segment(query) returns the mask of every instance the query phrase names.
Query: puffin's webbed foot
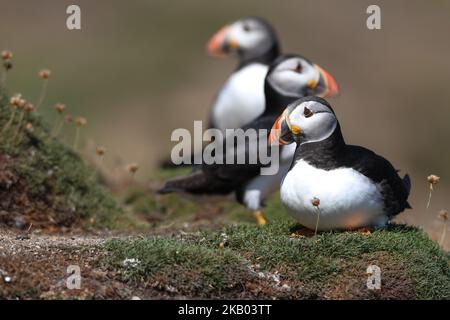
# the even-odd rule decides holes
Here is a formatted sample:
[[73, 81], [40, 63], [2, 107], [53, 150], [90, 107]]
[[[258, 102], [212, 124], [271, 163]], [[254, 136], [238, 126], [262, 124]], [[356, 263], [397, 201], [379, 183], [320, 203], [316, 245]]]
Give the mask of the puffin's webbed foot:
[[257, 224], [260, 226], [266, 225], [267, 223], [267, 222], [263, 215], [262, 211], [258, 210], [259, 211], [254, 212], [254, 215], [257, 221]]

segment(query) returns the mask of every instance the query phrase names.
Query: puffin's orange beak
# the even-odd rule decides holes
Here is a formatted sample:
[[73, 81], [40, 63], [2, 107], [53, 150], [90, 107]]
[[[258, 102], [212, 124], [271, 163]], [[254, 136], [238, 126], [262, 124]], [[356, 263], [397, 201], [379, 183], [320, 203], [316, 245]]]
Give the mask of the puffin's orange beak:
[[339, 89], [337, 83], [334, 79], [329, 73], [319, 66], [317, 66], [322, 77], [323, 77], [325, 84], [325, 89], [324, 93], [321, 94], [322, 97], [334, 97], [338, 95], [339, 95]]
[[226, 55], [224, 49], [226, 46], [226, 35], [229, 27], [227, 26], [222, 28], [211, 38], [207, 44], [207, 52], [211, 55], [217, 57], [225, 57]]
[[286, 109], [277, 119], [272, 127], [268, 140], [269, 145], [284, 145], [289, 144], [293, 142], [291, 131], [286, 121], [286, 118], [288, 114], [288, 110]]
[[270, 144], [268, 145], [284, 144], [280, 141], [281, 133], [281, 123], [284, 119], [284, 114], [282, 114], [282, 115], [278, 117], [271, 129], [268, 142]]

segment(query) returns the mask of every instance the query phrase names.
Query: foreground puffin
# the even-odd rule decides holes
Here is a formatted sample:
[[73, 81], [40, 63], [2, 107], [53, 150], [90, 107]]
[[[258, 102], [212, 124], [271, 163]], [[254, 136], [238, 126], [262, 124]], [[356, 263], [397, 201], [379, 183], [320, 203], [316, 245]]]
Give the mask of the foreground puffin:
[[384, 227], [390, 218], [410, 207], [407, 201], [410, 192], [411, 184], [408, 174], [402, 179], [388, 160], [365, 148], [346, 144], [342, 135], [339, 123], [334, 112], [328, 102], [318, 97], [304, 97], [289, 105], [275, 123], [269, 138], [269, 143], [289, 144], [293, 143], [297, 145], [292, 166], [282, 182], [280, 192], [281, 200], [293, 217], [306, 227], [318, 230], [351, 229], [363, 227]]
[[280, 51], [276, 34], [271, 25], [263, 19], [258, 17], [245, 17], [222, 28], [211, 38], [207, 45], [207, 51], [212, 55], [217, 57], [234, 56], [240, 60], [237, 68], [230, 76], [219, 92], [213, 104], [209, 119], [211, 128], [216, 128], [222, 130], [239, 128], [250, 123], [263, 113], [265, 108], [264, 85], [264, 80], [270, 65], [279, 55]]
[[[278, 173], [274, 175], [259, 175], [263, 166], [259, 160], [256, 164], [204, 164], [197, 170], [186, 176], [176, 178], [168, 181], [159, 193], [184, 192], [199, 194], [226, 194], [235, 193], [238, 201], [254, 212], [258, 224], [262, 225], [266, 223], [261, 210], [264, 200], [270, 193], [278, 188], [282, 178], [289, 168], [295, 151], [295, 146], [287, 146], [277, 155], [280, 162]], [[226, 150], [222, 158], [226, 160], [226, 153], [230, 151], [239, 154], [245, 153], [245, 159], [251, 158], [249, 152], [256, 151], [251, 149], [248, 145], [258, 145], [261, 138], [263, 143], [267, 144], [271, 127], [285, 106], [301, 97], [309, 95], [334, 96], [338, 94], [338, 87], [331, 75], [317, 65], [300, 56], [294, 55], [279, 56], [271, 66], [265, 80], [265, 86], [266, 106], [263, 114], [242, 129], [264, 129], [266, 133], [251, 141], [247, 140], [243, 150], [241, 145], [234, 145], [234, 150]]]

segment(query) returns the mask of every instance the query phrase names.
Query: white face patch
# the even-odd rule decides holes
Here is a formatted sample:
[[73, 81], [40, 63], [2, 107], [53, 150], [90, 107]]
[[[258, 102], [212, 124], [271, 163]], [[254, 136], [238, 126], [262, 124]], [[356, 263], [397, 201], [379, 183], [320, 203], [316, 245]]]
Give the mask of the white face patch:
[[293, 110], [288, 116], [288, 125], [292, 128], [294, 126], [300, 128], [302, 137], [301, 144], [305, 143], [316, 142], [324, 140], [331, 136], [337, 125], [337, 120], [335, 116], [328, 107], [316, 101], [308, 101], [302, 103]]
[[247, 19], [242, 21], [238, 21], [232, 24], [229, 28], [228, 39], [235, 41], [238, 43], [240, 50], [244, 51], [253, 49], [258, 47], [262, 51], [269, 49], [272, 44], [269, 32], [264, 25], [255, 20]]
[[271, 73], [268, 78], [268, 80], [275, 89], [288, 96], [298, 96], [303, 95], [308, 85], [311, 81], [319, 81], [320, 75], [318, 68], [304, 59], [297, 57], [286, 60], [279, 64]]

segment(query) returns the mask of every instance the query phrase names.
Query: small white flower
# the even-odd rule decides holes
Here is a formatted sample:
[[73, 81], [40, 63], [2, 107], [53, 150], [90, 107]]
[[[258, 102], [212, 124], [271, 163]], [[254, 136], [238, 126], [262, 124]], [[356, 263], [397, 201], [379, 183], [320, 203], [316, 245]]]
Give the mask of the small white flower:
[[131, 267], [135, 268], [139, 266], [140, 264], [140, 260], [135, 258], [126, 258], [122, 263], [124, 267]]

